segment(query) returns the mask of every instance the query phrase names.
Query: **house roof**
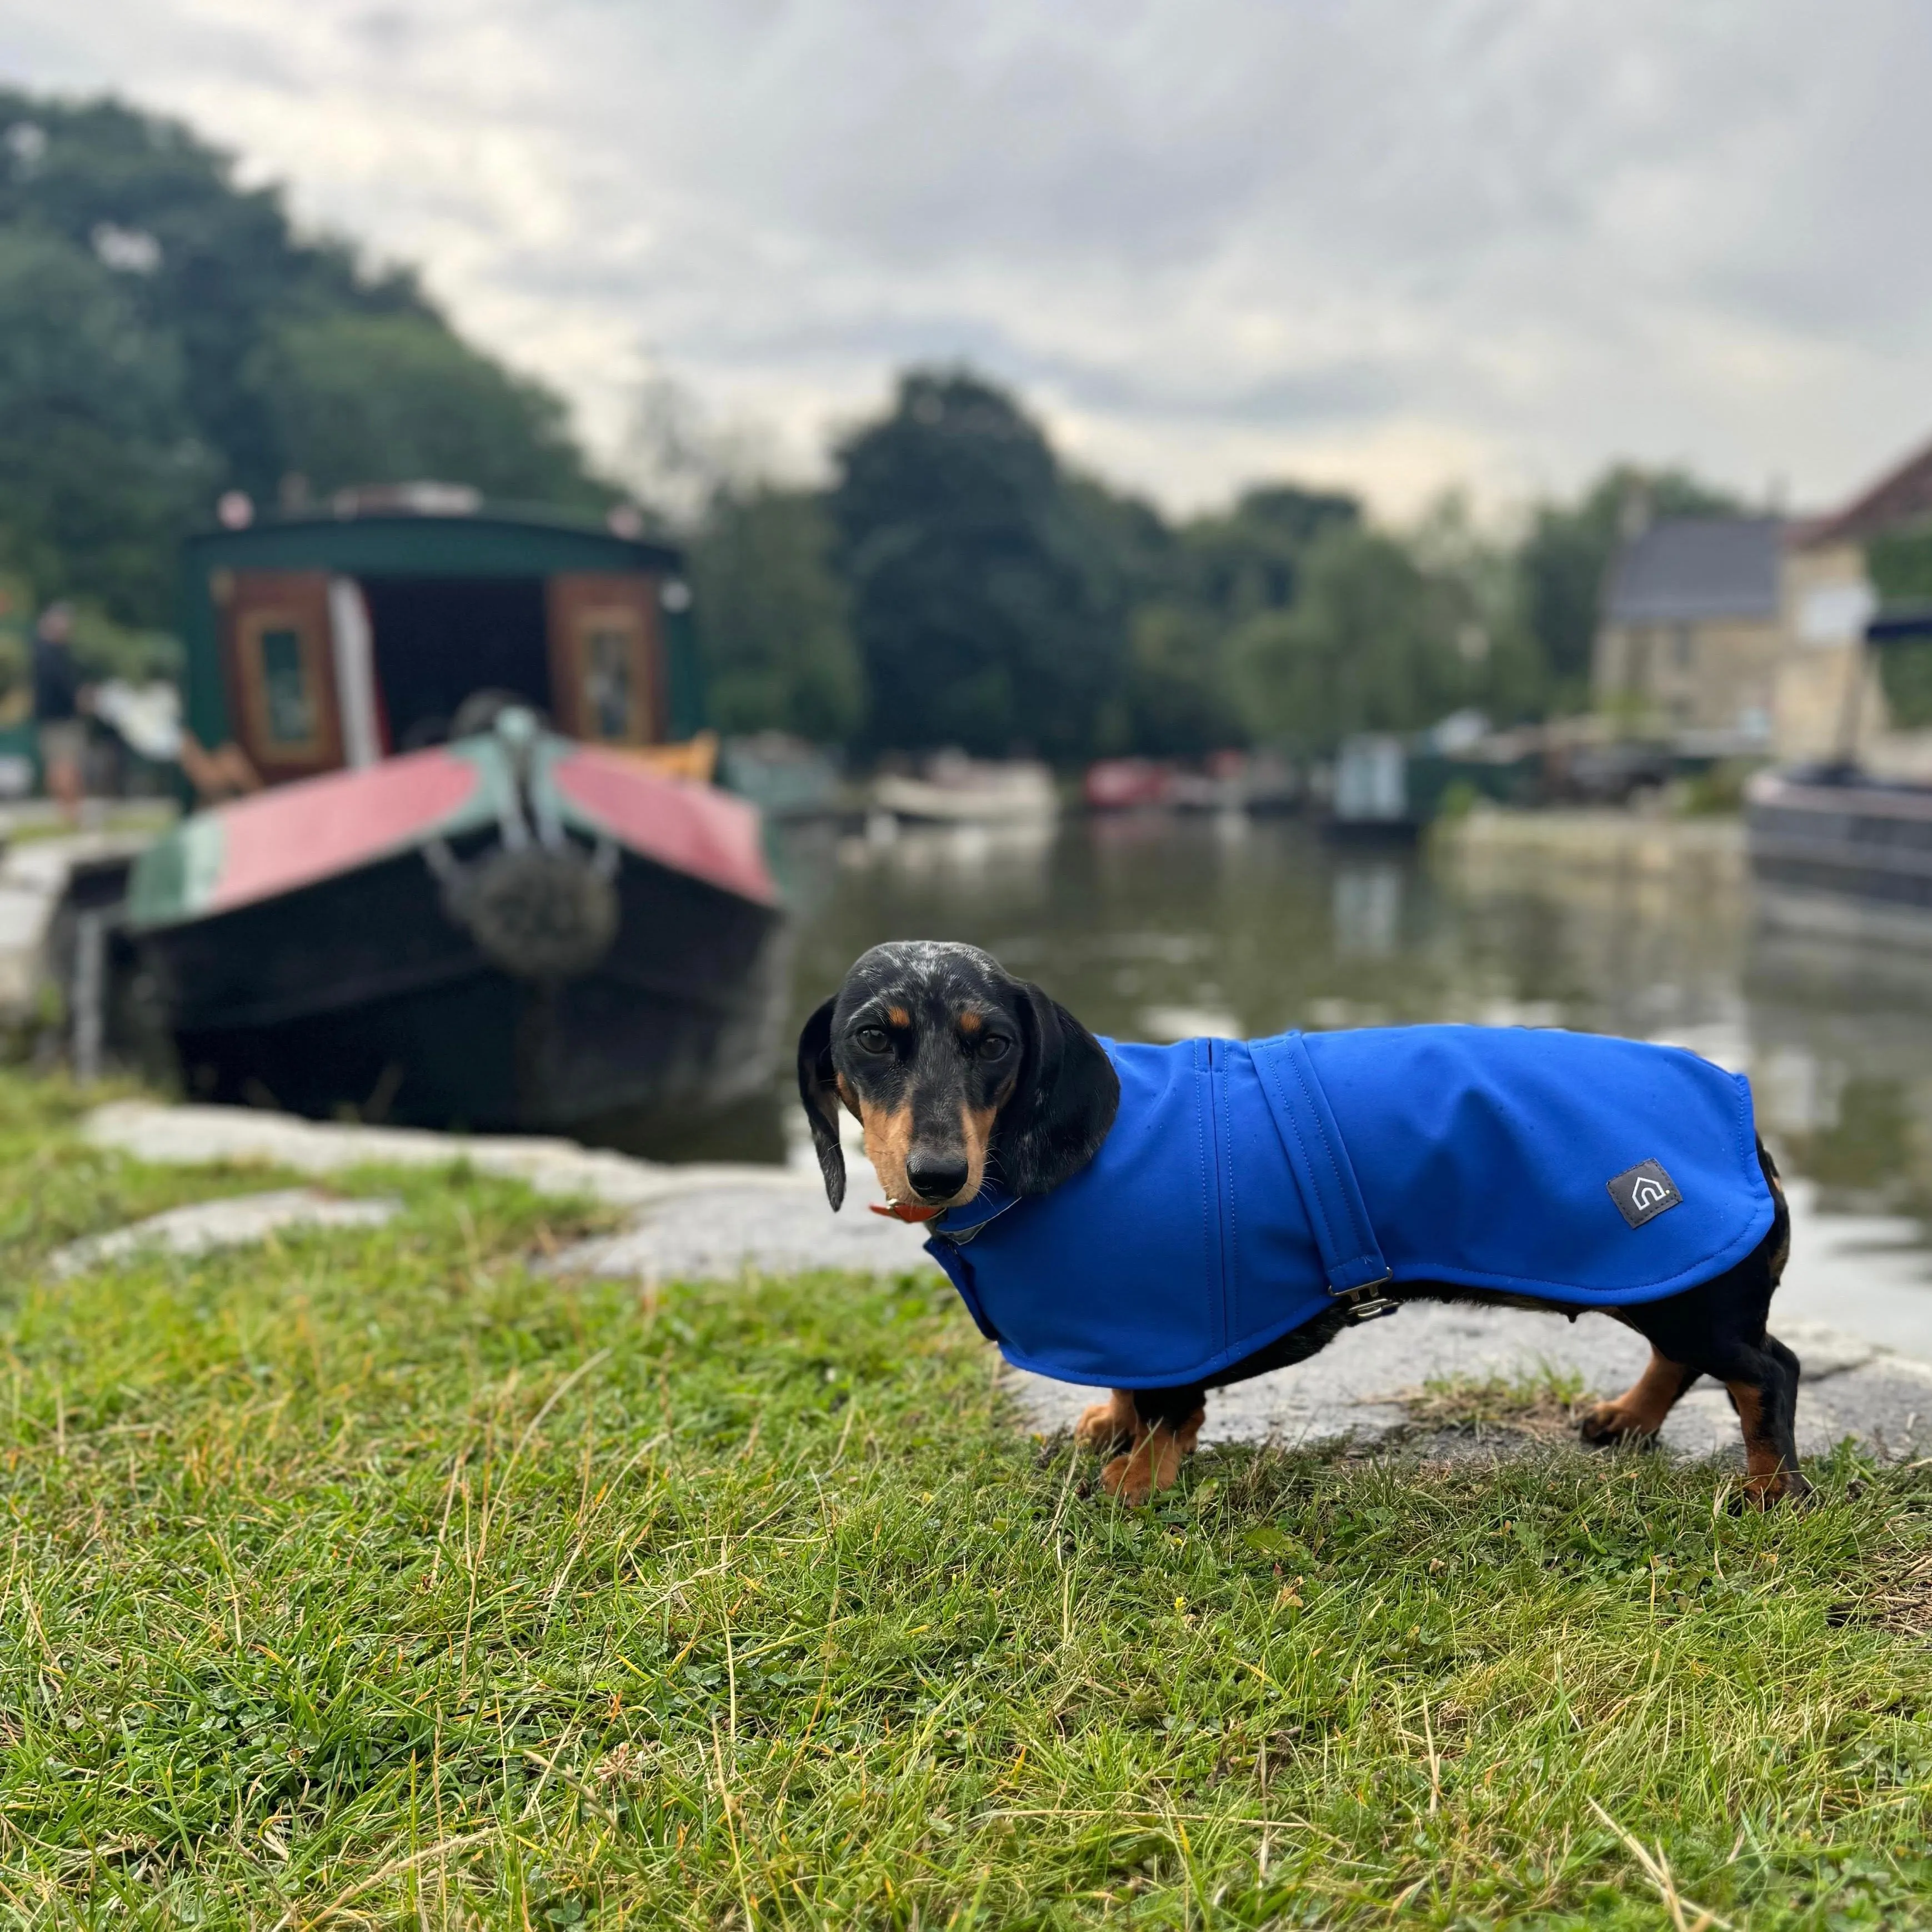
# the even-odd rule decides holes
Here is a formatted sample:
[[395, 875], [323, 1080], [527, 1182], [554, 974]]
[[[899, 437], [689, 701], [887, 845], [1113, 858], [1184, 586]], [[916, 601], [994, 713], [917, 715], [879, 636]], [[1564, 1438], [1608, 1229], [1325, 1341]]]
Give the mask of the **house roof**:
[[1804, 541], [1809, 544], [1861, 541], [1900, 524], [1932, 518], [1932, 443], [1928, 443], [1888, 472], [1844, 508], [1808, 532]]
[[1779, 562], [1785, 524], [1778, 517], [1669, 518], [1660, 520], [1625, 543], [1613, 563], [1605, 595], [1604, 618], [1612, 623], [1684, 623], [1720, 616], [1772, 618], [1779, 609]]

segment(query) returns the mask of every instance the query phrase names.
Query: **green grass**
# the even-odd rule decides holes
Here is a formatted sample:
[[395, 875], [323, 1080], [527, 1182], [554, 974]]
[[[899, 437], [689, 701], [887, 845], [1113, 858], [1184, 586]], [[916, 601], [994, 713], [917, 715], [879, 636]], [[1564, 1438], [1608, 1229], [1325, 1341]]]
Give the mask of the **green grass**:
[[1931, 1923], [1932, 1485], [1925, 1471], [1830, 1463], [1808, 1514], [1734, 1514], [1725, 1472], [1538, 1449], [1495, 1466], [1249, 1454], [1200, 1459], [1166, 1507], [1130, 1514], [1089, 1494], [1090, 1462], [1016, 1430], [968, 1322], [926, 1281], [748, 1280], [663, 1289], [537, 1278], [525, 1261], [578, 1224], [554, 1203], [460, 1172], [385, 1177], [407, 1208], [394, 1226], [48, 1284], [35, 1264], [56, 1242], [192, 1193], [236, 1190], [234, 1175], [157, 1175], [73, 1144], [70, 1096], [0, 1082], [0, 1229], [11, 1264], [0, 1331], [0, 1915], [46, 1924], [758, 1926], [1663, 1925], [1709, 1910], [1737, 1928]]

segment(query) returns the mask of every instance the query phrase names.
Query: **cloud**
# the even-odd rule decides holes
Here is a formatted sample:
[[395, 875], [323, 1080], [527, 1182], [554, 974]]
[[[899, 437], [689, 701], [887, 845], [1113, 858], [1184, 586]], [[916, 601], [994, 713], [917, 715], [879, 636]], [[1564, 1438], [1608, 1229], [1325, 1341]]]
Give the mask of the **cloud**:
[[1351, 482], [1396, 512], [1459, 478], [1498, 500], [1569, 484], [1615, 454], [1684, 461], [1751, 489], [1780, 476], [1814, 502], [1840, 495], [1932, 425], [1932, 124], [1918, 108], [1932, 64], [1932, 18], [1906, 0], [1825, 13], [1795, 0], [1636, 0], [1591, 9], [1545, 0], [1066, 0], [1048, 10], [1007, 0], [79, 0], [62, 12], [0, 0], [0, 63], [24, 83], [115, 89], [190, 118], [243, 153], [251, 177], [286, 180], [298, 211], [426, 268], [430, 285], [473, 333], [567, 392], [596, 443], [613, 449], [647, 357], [689, 381], [722, 416], [758, 420], [792, 464], [817, 460], [828, 431], [879, 400], [896, 365], [964, 357], [1025, 388], [1077, 456], [1178, 504], [1210, 500], [1262, 474]]

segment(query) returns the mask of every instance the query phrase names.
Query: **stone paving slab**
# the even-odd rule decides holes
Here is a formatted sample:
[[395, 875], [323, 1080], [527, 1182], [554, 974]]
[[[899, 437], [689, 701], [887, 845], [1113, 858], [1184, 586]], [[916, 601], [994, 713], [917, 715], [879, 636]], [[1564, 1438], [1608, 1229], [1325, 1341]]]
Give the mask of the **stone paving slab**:
[[298, 1228], [364, 1228], [385, 1225], [398, 1212], [398, 1203], [385, 1199], [343, 1199], [303, 1189], [276, 1190], [203, 1202], [165, 1211], [128, 1227], [70, 1244], [50, 1256], [46, 1268], [56, 1278], [63, 1279], [158, 1252], [181, 1256], [196, 1256], [220, 1248], [256, 1243], [279, 1231]]

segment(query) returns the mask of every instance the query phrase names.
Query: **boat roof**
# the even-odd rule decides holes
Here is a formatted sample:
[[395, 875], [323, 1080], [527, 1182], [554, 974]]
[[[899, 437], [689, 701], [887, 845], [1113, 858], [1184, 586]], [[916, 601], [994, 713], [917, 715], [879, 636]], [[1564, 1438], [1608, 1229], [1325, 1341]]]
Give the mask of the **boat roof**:
[[224, 567], [244, 570], [316, 569], [389, 576], [532, 576], [570, 572], [676, 573], [682, 568], [682, 554], [673, 545], [614, 530], [602, 520], [565, 511], [505, 503], [429, 509], [379, 500], [365, 506], [350, 497], [340, 508], [260, 515], [242, 529], [211, 528], [190, 536], [184, 547], [190, 567], [198, 573]]

